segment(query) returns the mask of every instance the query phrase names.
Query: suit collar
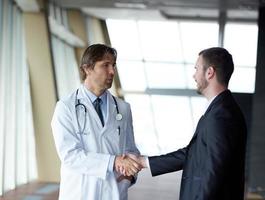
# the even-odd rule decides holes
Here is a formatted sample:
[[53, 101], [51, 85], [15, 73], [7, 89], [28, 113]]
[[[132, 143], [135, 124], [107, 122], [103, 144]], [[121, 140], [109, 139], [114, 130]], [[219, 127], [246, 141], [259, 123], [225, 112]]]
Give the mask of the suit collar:
[[225, 98], [226, 96], [231, 95], [231, 94], [230, 90], [226, 89], [228, 90], [225, 90], [216, 96], [212, 102], [211, 102], [206, 111], [204, 114], [204, 115], [208, 113], [212, 108], [213, 106], [217, 104]]
[[212, 108], [214, 106], [224, 99], [226, 97], [230, 95], [231, 95], [231, 94], [230, 90], [226, 90], [222, 92], [215, 97], [208, 107], [208, 108], [204, 114], [205, 115], [202, 115], [197, 124], [197, 126], [194, 134], [188, 146], [192, 143], [193, 139], [194, 141], [197, 136], [198, 134], [198, 131], [197, 130], [200, 125], [204, 119], [205, 116]]

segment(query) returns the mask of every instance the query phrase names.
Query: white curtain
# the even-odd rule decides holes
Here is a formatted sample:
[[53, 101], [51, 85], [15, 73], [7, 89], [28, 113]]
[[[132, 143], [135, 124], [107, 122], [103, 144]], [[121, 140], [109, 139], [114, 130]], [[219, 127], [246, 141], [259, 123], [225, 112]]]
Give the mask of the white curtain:
[[72, 47], [56, 37], [57, 36], [52, 36], [52, 44], [54, 63], [55, 69], [55, 73], [57, 88], [59, 98], [61, 98], [67, 95], [71, 92], [75, 90], [80, 84], [80, 80], [77, 61], [76, 60], [74, 51], [73, 47]]
[[28, 182], [37, 178], [34, 131], [33, 127], [32, 110], [30, 90], [30, 85], [28, 68], [26, 60], [22, 14], [20, 10], [9, 0], [0, 0], [0, 195], [9, 190], [13, 189], [17, 186]]

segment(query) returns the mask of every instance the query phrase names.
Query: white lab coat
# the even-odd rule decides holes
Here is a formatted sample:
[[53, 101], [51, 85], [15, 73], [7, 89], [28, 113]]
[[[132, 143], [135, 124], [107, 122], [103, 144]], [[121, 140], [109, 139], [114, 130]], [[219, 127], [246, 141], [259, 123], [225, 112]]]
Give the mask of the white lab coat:
[[[135, 145], [133, 133], [131, 110], [129, 104], [117, 98], [116, 98], [119, 110], [123, 117], [119, 122], [115, 118], [117, 113], [112, 95], [107, 90], [107, 112], [105, 126], [102, 127], [101, 122], [90, 100], [86, 97], [83, 84], [79, 89], [77, 97], [81, 103], [85, 105], [87, 109], [86, 120], [87, 120], [84, 132], [86, 134], [79, 134], [75, 110], [75, 105], [76, 91], [68, 97], [58, 102], [55, 109], [51, 124], [56, 147], [61, 163], [61, 178], [59, 200], [127, 200], [127, 196], [128, 188], [131, 184], [128, 180], [124, 180], [118, 183], [117, 180], [119, 174], [113, 171], [108, 170], [110, 155], [118, 155], [128, 152], [140, 153]], [[85, 111], [78, 105], [78, 117], [81, 128], [83, 128]], [[120, 125], [120, 136], [118, 131]]]

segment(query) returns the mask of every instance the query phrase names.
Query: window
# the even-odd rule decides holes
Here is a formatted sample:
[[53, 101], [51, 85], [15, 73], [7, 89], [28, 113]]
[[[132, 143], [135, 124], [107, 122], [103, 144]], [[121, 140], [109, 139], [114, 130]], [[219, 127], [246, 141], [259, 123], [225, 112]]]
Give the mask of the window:
[[[194, 65], [200, 51], [206, 48], [218, 46], [218, 39], [219, 29], [218, 22], [180, 21], [151, 21], [119, 20], [107, 19], [107, 25], [112, 45], [118, 52], [118, 57], [117, 66], [122, 88], [126, 100], [131, 104], [134, 124], [135, 136], [137, 145], [142, 154], [153, 155], [172, 151], [187, 145], [193, 134], [198, 121], [201, 116], [205, 111], [207, 103], [206, 99], [196, 94], [196, 85], [193, 79], [194, 69]], [[232, 77], [230, 85], [232, 92], [254, 92], [255, 74], [256, 45], [257, 41], [257, 25], [243, 25], [228, 23], [225, 29], [225, 47], [234, 55], [235, 71]], [[246, 48], [242, 47], [242, 40], [246, 38], [252, 38]], [[247, 81], [241, 81], [242, 79], [246, 80], [247, 75]], [[246, 55], [242, 60], [242, 55]]]
[[59, 95], [59, 99], [67, 95], [71, 92], [75, 90], [80, 84], [80, 79], [79, 75], [77, 62], [75, 56], [73, 47], [72, 47], [55, 36], [52, 36], [52, 43], [53, 53], [55, 68], [56, 81], [57, 85], [57, 90]]
[[[80, 84], [79, 70], [75, 55], [74, 49], [72, 45], [63, 40], [56, 35], [52, 34], [52, 50], [54, 62], [55, 72], [55, 76], [57, 88], [59, 99], [67, 95], [76, 89]], [[68, 20], [67, 15], [65, 10], [51, 3], [49, 5], [49, 17], [53, 19], [58, 26], [63, 26], [67, 32], [69, 29]]]
[[[125, 99], [131, 104], [132, 108], [133, 117], [136, 142], [140, 150], [143, 154], [152, 155], [175, 150], [186, 145], [192, 136], [195, 124], [202, 113], [202, 108], [206, 105], [198, 106], [198, 102], [205, 101], [203, 98], [186, 96], [176, 94], [168, 95], [167, 90], [188, 90], [196, 86], [192, 77], [194, 70], [194, 66], [199, 50], [205, 48], [205, 44], [211, 46], [216, 46], [218, 42], [218, 28], [217, 23], [194, 23], [174, 21], [175, 22], [155, 21], [112, 20], [110, 18], [107, 23], [108, 28], [112, 45], [118, 50], [118, 70], [121, 82], [122, 88], [125, 94]], [[159, 89], [161, 95], [146, 93], [147, 89]], [[197, 45], [193, 48], [191, 48], [195, 42]], [[197, 31], [194, 35], [194, 29]], [[207, 32], [205, 30], [212, 30]]]
[[227, 23], [225, 27], [225, 32], [224, 47], [228, 49], [231, 53], [233, 57], [235, 68], [234, 72], [231, 78], [230, 84], [230, 88], [232, 92], [238, 92], [253, 93], [255, 89], [256, 57], [257, 51], [257, 42], [258, 28], [256, 24], [251, 24]]
[[24, 38], [22, 15], [20, 10], [14, 5], [12, 1], [6, 0], [2, 0], [0, 3], [0, 17], [1, 21], [0, 32], [0, 101], [0, 156], [0, 195], [9, 190], [14, 189], [16, 185], [24, 184], [37, 178], [35, 147], [35, 142], [33, 126], [31, 100], [28, 68], [26, 60]]

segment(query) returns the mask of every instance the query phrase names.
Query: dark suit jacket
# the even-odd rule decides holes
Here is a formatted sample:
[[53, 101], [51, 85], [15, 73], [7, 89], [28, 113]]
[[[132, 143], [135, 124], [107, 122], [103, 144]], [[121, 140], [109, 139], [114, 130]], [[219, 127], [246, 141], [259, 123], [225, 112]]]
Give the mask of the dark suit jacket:
[[187, 147], [165, 155], [149, 157], [150, 168], [153, 176], [172, 172], [183, 169], [180, 193], [180, 200], [243, 200], [244, 196], [244, 169], [247, 131], [246, 130], [246, 124], [242, 113], [238, 105], [235, 101], [230, 91], [226, 90], [220, 94], [215, 98], [199, 121], [194, 135]]

